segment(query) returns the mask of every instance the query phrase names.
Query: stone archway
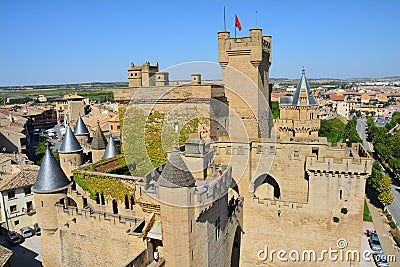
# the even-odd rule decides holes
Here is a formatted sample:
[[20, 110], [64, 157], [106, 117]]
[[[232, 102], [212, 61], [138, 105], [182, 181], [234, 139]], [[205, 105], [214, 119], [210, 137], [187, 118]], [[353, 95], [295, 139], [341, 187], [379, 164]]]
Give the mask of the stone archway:
[[281, 195], [281, 192], [280, 187], [276, 180], [271, 176], [267, 174], [263, 174], [256, 179], [253, 184], [254, 184], [254, 195], [259, 198], [262, 199], [280, 199]]

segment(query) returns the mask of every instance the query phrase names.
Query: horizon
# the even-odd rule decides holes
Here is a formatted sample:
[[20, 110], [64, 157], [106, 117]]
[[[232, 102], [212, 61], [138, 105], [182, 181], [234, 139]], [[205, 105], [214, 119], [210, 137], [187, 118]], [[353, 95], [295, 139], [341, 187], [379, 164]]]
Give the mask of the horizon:
[[[8, 1], [0, 3], [0, 33], [3, 37], [0, 47], [0, 86], [30, 86], [103, 82], [127, 82], [127, 70], [133, 61], [137, 66], [147, 61], [160, 63], [160, 71], [171, 68], [183, 62], [208, 61], [218, 65], [217, 32], [224, 29], [223, 12], [226, 5], [227, 30], [234, 36], [233, 17], [237, 13], [243, 29], [236, 32], [238, 38], [248, 36], [248, 29], [258, 27], [263, 29], [263, 35], [272, 35], [272, 64], [270, 70], [270, 78], [281, 79], [301, 79], [301, 66], [305, 66], [309, 79], [357, 79], [386, 78], [400, 75], [400, 54], [397, 48], [400, 38], [394, 32], [400, 25], [396, 11], [400, 10], [400, 3], [394, 0], [387, 1], [383, 4], [373, 1], [310, 1], [306, 2], [288, 1], [284, 3], [254, 0], [246, 3], [234, 3], [226, 1], [206, 1], [199, 5], [188, 3], [181, 4], [177, 1], [155, 2], [151, 8], [144, 3], [121, 1], [110, 3], [95, 1], [79, 2], [75, 1], [63, 2], [42, 1], [38, 3], [23, 1], [18, 2]], [[215, 71], [212, 78], [217, 80], [221, 76]]]

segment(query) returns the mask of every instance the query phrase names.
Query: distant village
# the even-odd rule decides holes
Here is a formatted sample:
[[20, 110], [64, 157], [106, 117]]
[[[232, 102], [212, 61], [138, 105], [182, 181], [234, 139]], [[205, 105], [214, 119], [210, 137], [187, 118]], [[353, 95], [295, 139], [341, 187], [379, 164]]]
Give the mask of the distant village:
[[[347, 120], [355, 113], [374, 116], [378, 124], [390, 121], [391, 115], [394, 112], [400, 110], [400, 81], [396, 79], [384, 81], [364, 81], [340, 83], [338, 81], [334, 82], [330, 80], [319, 80], [313, 82], [312, 87], [314, 96], [318, 99], [319, 109], [319, 116], [322, 120], [327, 119], [332, 119], [341, 116]], [[285, 96], [292, 95], [296, 89], [294, 85], [287, 85], [288, 82], [277, 81], [274, 83], [271, 101], [279, 101], [280, 96]], [[336, 82], [336, 86], [331, 84]]]

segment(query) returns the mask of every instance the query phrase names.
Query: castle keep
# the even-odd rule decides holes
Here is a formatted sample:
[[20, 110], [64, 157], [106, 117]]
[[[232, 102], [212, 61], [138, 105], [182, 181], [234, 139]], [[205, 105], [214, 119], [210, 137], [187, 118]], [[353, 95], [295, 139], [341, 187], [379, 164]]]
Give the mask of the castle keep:
[[[200, 74], [193, 74], [190, 82], [175, 85], [170, 82], [168, 73], [158, 71], [158, 64], [152, 66], [147, 62], [141, 66], [132, 65], [128, 71], [129, 87], [116, 89], [115, 98], [127, 112], [121, 140], [125, 155], [119, 154], [111, 136], [108, 142], [99, 128], [89, 146], [84, 125], [79, 119], [74, 134], [68, 126], [60, 154], [60, 167], [48, 148], [34, 187], [39, 223], [43, 230], [43, 266], [314, 266], [350, 266], [349, 258], [341, 261], [320, 260], [322, 251], [331, 248], [338, 249], [337, 240], [345, 240], [344, 252], [361, 249], [361, 234], [365, 181], [371, 171], [372, 160], [361, 144], [331, 146], [326, 139], [318, 136], [320, 122], [317, 116], [317, 103], [308, 84], [304, 69], [294, 96], [280, 99], [280, 117], [273, 125], [269, 107], [271, 90], [267, 79], [271, 62], [271, 36], [262, 36], [262, 29], [252, 29], [248, 38], [231, 38], [229, 32], [218, 32], [219, 63], [222, 69], [222, 85], [202, 81]], [[287, 261], [278, 260], [275, 254], [268, 254], [273, 250], [299, 251]], [[92, 156], [92, 163], [82, 165], [85, 147]], [[160, 252], [158, 262], [153, 261], [154, 252]], [[184, 131], [189, 124], [193, 126], [190, 134]], [[155, 158], [156, 153], [166, 155], [165, 159]], [[352, 266], [359, 266], [357, 259], [351, 259]], [[131, 146], [139, 142], [143, 142], [142, 148]], [[153, 147], [156, 139], [161, 139], [159, 146]], [[189, 138], [180, 138], [185, 133]], [[307, 257], [304, 264], [304, 249]]]

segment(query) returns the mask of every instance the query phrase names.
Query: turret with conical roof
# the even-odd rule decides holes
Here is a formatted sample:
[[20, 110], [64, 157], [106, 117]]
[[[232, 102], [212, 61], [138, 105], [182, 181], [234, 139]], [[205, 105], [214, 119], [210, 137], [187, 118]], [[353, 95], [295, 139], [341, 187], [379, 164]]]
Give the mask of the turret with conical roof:
[[[72, 184], [65, 175], [56, 159], [54, 157], [50, 149], [47, 147], [36, 181], [32, 188], [36, 205], [36, 209], [37, 219], [42, 231], [42, 240], [43, 244], [47, 244], [51, 243], [51, 236], [58, 230], [58, 213], [56, 204], [60, 204], [65, 203], [65, 199], [67, 199], [67, 188]], [[57, 259], [56, 250], [44, 250], [42, 255], [43, 259], [43, 263], [47, 263], [47, 265]]]
[[90, 134], [82, 118], [79, 113], [77, 122], [74, 129], [74, 134], [84, 151], [85, 154], [89, 149], [89, 142]]
[[102, 131], [99, 121], [97, 121], [97, 126], [91, 144], [92, 160], [93, 164], [99, 161], [103, 158], [104, 154], [107, 144], [107, 140]]
[[172, 188], [177, 187], [191, 187], [195, 186], [195, 180], [192, 174], [183, 160], [180, 155], [180, 152], [176, 149], [171, 152], [168, 161], [165, 165], [161, 174], [160, 178], [158, 179], [158, 183], [160, 186]]
[[59, 164], [52, 153], [49, 147], [47, 146], [44, 157], [43, 157], [40, 169], [34, 185], [31, 190], [36, 193], [51, 193], [59, 191], [64, 189], [68, 187], [72, 184], [66, 176]]
[[[185, 258], [178, 255], [183, 250], [187, 248], [189, 251], [193, 251], [192, 242], [194, 235], [189, 229], [192, 229], [193, 223], [199, 216], [193, 204], [194, 202], [193, 188], [196, 182], [192, 174], [185, 163], [178, 149], [175, 149], [169, 153], [168, 162], [165, 164], [160, 176], [157, 181], [158, 186], [157, 190], [160, 202], [160, 214], [163, 231], [163, 248], [166, 256], [172, 265], [178, 265], [187, 266], [191, 265], [190, 261], [190, 257]], [[179, 261], [175, 260], [179, 257]]]
[[281, 138], [286, 136], [293, 137], [318, 137], [318, 132], [320, 125], [320, 121], [318, 117], [318, 105], [316, 100], [313, 95], [311, 88], [310, 88], [306, 77], [304, 68], [302, 69], [302, 75], [295, 92], [293, 96], [281, 97], [279, 105], [280, 113], [280, 118], [276, 120], [275, 127]]
[[83, 164], [83, 150], [75, 136], [72, 131], [69, 125], [66, 128], [66, 132], [58, 152], [59, 152], [60, 160], [61, 167], [67, 176], [69, 178], [72, 174], [72, 170], [79, 166]]
[[120, 154], [119, 150], [113, 139], [111, 132], [110, 131], [110, 136], [109, 141], [105, 150], [104, 154], [103, 159], [109, 159], [116, 156], [116, 155]]

